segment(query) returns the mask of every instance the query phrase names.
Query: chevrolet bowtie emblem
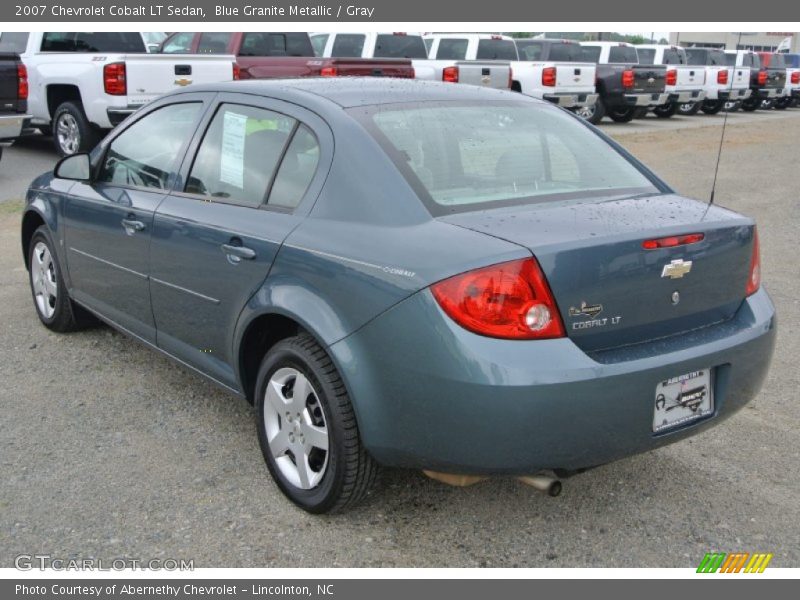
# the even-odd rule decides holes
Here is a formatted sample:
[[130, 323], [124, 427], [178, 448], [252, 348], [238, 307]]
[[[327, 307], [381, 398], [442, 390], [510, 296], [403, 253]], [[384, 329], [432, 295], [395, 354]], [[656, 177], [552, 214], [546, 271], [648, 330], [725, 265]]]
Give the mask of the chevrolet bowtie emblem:
[[187, 78], [180, 78], [174, 80], [174, 83], [179, 86], [186, 86], [192, 83], [192, 80]]
[[692, 261], [685, 261], [682, 259], [671, 260], [673, 261], [663, 267], [661, 277], [668, 277], [672, 279], [682, 278], [686, 274], [690, 272], [692, 267]]

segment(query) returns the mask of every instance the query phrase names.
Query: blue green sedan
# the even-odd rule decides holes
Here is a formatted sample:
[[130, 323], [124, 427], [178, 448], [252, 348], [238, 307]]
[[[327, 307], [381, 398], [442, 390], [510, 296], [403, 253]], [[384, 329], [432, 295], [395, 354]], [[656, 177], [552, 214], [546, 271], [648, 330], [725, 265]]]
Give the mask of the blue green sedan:
[[239, 82], [182, 89], [137, 110], [90, 153], [71, 156], [31, 183], [20, 230], [36, 315], [52, 331], [69, 332], [99, 319], [256, 405], [260, 445], [271, 476], [290, 501], [316, 513], [346, 509], [367, 494], [381, 466], [424, 469], [435, 474], [532, 476], [545, 471], [564, 476], [689, 437], [730, 417], [757, 394], [770, 365], [776, 333], [775, 309], [761, 284], [758, 238], [753, 220], [723, 208], [683, 197], [598, 130], [558, 107], [515, 93], [433, 82], [336, 78]]

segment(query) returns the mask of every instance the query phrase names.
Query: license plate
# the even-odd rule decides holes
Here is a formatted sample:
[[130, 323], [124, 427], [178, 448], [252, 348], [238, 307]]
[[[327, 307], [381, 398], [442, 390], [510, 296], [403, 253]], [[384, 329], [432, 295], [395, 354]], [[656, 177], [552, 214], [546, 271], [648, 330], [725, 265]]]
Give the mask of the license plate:
[[668, 379], [659, 383], [656, 387], [653, 423], [653, 432], [660, 432], [683, 425], [712, 414], [714, 409], [714, 402], [711, 381], [711, 369], [703, 369]]

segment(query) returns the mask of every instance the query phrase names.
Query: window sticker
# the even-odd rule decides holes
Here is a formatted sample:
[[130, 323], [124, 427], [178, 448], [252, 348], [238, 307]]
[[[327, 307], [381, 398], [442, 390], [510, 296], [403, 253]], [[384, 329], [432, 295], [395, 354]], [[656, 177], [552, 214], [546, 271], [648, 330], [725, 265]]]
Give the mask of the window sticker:
[[220, 164], [220, 181], [241, 189], [244, 187], [244, 151], [245, 139], [248, 117], [232, 112], [226, 112], [224, 116], [223, 125], [222, 148]]

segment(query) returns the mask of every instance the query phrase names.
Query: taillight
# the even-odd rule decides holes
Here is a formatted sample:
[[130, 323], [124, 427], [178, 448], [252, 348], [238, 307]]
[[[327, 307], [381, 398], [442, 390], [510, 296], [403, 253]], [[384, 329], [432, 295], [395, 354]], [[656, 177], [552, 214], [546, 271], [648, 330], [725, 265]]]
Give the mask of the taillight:
[[635, 80], [634, 71], [632, 70], [625, 70], [622, 74], [622, 84], [624, 88], [633, 88]]
[[704, 239], [704, 233], [693, 233], [691, 234], [687, 234], [646, 240], [642, 242], [642, 247], [647, 250], [663, 248], [667, 248], [697, 243]]
[[444, 68], [442, 72], [442, 82], [458, 83], [459, 79], [459, 66], [450, 66]]
[[754, 228], [753, 243], [753, 247], [750, 266], [748, 279], [746, 289], [746, 297], [756, 292], [760, 287], [761, 280], [760, 263], [760, 248], [757, 228]]
[[27, 70], [25, 65], [21, 63], [17, 65], [17, 98], [20, 100], [27, 100], [29, 92], [29, 88], [27, 74]]
[[791, 78], [791, 83], [794, 84], [800, 84], [800, 71], [796, 71], [792, 73]]
[[556, 67], [545, 67], [542, 72], [542, 85], [550, 87], [555, 87], [557, 78], [557, 71]]
[[728, 83], [728, 71], [727, 69], [723, 69], [717, 72], [717, 83], [720, 84], [724, 85]]
[[104, 89], [105, 93], [112, 95], [126, 95], [127, 91], [126, 74], [126, 67], [123, 61], [118, 63], [112, 63], [105, 65], [103, 69]]
[[667, 71], [666, 76], [666, 85], [672, 86], [677, 85], [677, 70], [673, 69]]
[[236, 80], [240, 80], [241, 78], [241, 69], [239, 65], [235, 62], [233, 62], [232, 65], [232, 76], [234, 81]]
[[338, 68], [334, 66], [327, 66], [322, 68], [320, 72], [320, 76], [325, 77], [334, 77], [338, 76]]
[[758, 85], [766, 85], [768, 79], [768, 75], [766, 71], [762, 70], [758, 72]]
[[564, 337], [565, 333], [557, 307], [545, 278], [535, 258], [527, 258], [498, 264], [454, 276], [431, 286], [433, 295], [446, 314], [461, 326], [475, 333], [490, 337], [509, 339], [542, 339]]

